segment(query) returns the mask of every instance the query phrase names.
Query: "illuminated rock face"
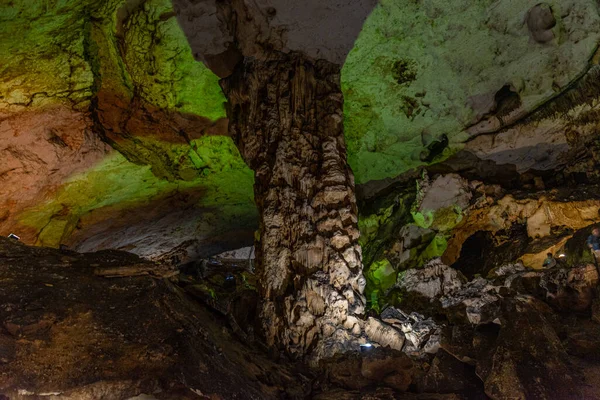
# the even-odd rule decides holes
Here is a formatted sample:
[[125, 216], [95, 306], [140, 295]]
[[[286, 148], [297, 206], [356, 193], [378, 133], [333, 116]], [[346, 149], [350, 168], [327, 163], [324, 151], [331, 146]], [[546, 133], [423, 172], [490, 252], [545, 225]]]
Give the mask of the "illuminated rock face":
[[268, 345], [282, 347], [295, 357], [309, 355], [316, 360], [359, 348], [358, 338], [363, 331], [357, 318], [364, 313], [364, 287], [353, 177], [347, 165], [343, 136], [342, 101], [339, 84], [339, 66], [322, 60], [315, 63], [297, 52], [287, 55], [280, 53], [270, 61], [247, 61], [237, 67], [233, 75], [223, 80], [222, 84], [229, 101], [230, 131], [248, 165], [255, 171], [255, 197], [259, 213], [260, 238], [256, 244], [256, 260], [259, 277], [259, 292], [263, 298], [260, 311], [262, 326]]
[[0, 87], [0, 181], [0, 234], [16, 233], [27, 243], [57, 247], [61, 243], [80, 250], [95, 250], [101, 248], [123, 248], [146, 257], [165, 258], [182, 261], [251, 243], [256, 223], [256, 214], [252, 196], [252, 173], [245, 165], [231, 140], [225, 136], [227, 128], [222, 94], [215, 75], [194, 59], [174, 16], [171, 3], [165, 0], [115, 1], [101, 2], [71, 1], [54, 5], [17, 1], [0, 7], [1, 37], [22, 40], [2, 40], [0, 55], [4, 67]]
[[[253, 3], [240, 1], [217, 5], [213, 2], [176, 1], [178, 17], [194, 51], [217, 73], [224, 77], [221, 84], [228, 101], [229, 130], [244, 159], [255, 174], [255, 197], [259, 213], [260, 238], [256, 241], [256, 261], [262, 302], [259, 307], [263, 333], [268, 344], [285, 350], [294, 357], [309, 357], [313, 362], [350, 350], [358, 350], [363, 330], [359, 318], [364, 312], [364, 287], [353, 175], [347, 164], [343, 131], [342, 98], [339, 69], [370, 8], [365, 0], [356, 5], [315, 2], [308, 2], [297, 9], [286, 2], [277, 1]], [[222, 38], [221, 45], [203, 41], [202, 21], [219, 28]], [[330, 35], [330, 27], [319, 24], [319, 19], [330, 20], [341, 29]], [[221, 47], [228, 40], [236, 45], [232, 48]], [[237, 53], [238, 62], [230, 58], [232, 51]], [[287, 27], [293, 17], [295, 24]]]
[[[464, 147], [464, 142], [480, 135], [494, 134], [507, 128], [562, 92], [574, 81], [587, 71], [600, 37], [600, 20], [595, 2], [591, 0], [537, 2], [504, 0], [479, 2], [431, 0], [416, 2], [408, 0], [381, 0], [367, 20], [342, 70], [342, 84], [345, 100], [346, 133], [350, 164], [356, 175], [357, 183], [364, 183], [374, 179], [392, 178], [414, 167], [447, 157]], [[567, 149], [564, 137], [557, 130], [531, 127], [515, 131], [519, 157], [526, 158], [519, 163], [526, 168], [552, 169], [552, 159]], [[521, 154], [520, 149], [539, 144], [545, 145], [534, 154]], [[443, 134], [448, 137], [448, 145], [432, 152], [432, 144], [443, 141]], [[473, 148], [475, 154], [489, 153], [496, 146], [489, 142], [487, 149]], [[556, 153], [546, 161], [538, 160], [547, 150]]]
[[[459, 263], [478, 265], [465, 274], [485, 273], [496, 264], [521, 259], [529, 266], [539, 267], [548, 252], [557, 253], [574, 232], [599, 221], [595, 186], [599, 182], [598, 101], [598, 60], [593, 43], [598, 43], [598, 14], [595, 10], [576, 23], [570, 18], [589, 5], [585, 2], [553, 4], [519, 4], [521, 20], [509, 22], [516, 14], [500, 12], [507, 3], [501, 2], [487, 12], [474, 10], [478, 7], [489, 7], [483, 3], [466, 5], [463, 10], [474, 13], [469, 21], [450, 12], [441, 13], [434, 24], [426, 24], [431, 18], [416, 19], [412, 24], [392, 23], [444, 7], [430, 2], [419, 5], [415, 13], [400, 14], [395, 5], [382, 2], [370, 16], [342, 71], [349, 162], [357, 176], [361, 232], [367, 282], [366, 297], [374, 305], [399, 300], [389, 289], [390, 277], [407, 268], [418, 267], [432, 257], [441, 256], [449, 263], [457, 261], [463, 253], [486, 253], [487, 265], [465, 258]], [[433, 207], [429, 214], [417, 211], [419, 193], [423, 190], [422, 170], [427, 170], [430, 181], [454, 173], [467, 180], [471, 198], [466, 208], [457, 202], [450, 207]], [[428, 102], [428, 108], [416, 102], [411, 117], [403, 116], [402, 95]], [[452, 196], [453, 185], [437, 187], [438, 196]], [[476, 31], [469, 31], [468, 25], [485, 15]], [[441, 49], [452, 47], [455, 39], [462, 41], [461, 47], [439, 53]], [[501, 204], [513, 204], [500, 215], [494, 213]], [[369, 78], [376, 70], [384, 78], [376, 81]], [[506, 26], [506, 31], [493, 30], [490, 24]], [[489, 97], [476, 96], [488, 86]], [[400, 59], [389, 56], [403, 48]], [[401, 41], [397, 33], [409, 25]], [[472, 113], [479, 107], [487, 109], [481, 115]], [[536, 67], [528, 68], [532, 59], [538, 60]], [[436, 97], [444, 98], [446, 89], [450, 97], [439, 102]], [[522, 213], [525, 202], [532, 210]], [[382, 49], [380, 55], [367, 49]], [[564, 83], [547, 86], [546, 81]], [[382, 41], [378, 47], [368, 41]], [[528, 56], [516, 56], [526, 49]], [[562, 69], [560, 78], [553, 74]], [[426, 59], [423, 63], [408, 61]], [[549, 10], [556, 22], [553, 26]], [[494, 221], [486, 219], [495, 214]]]
[[[0, 234], [18, 233], [26, 243], [55, 246], [62, 243], [83, 251], [116, 246], [149, 257], [183, 261], [250, 244], [259, 223], [252, 190], [254, 178], [227, 132], [223, 95], [216, 75], [197, 60], [203, 60], [218, 76], [228, 76], [244, 56], [267, 60], [274, 48], [287, 55], [298, 51], [312, 61], [321, 58], [342, 66], [341, 82], [348, 161], [358, 181], [361, 240], [367, 271], [367, 298], [375, 291], [385, 292], [399, 270], [420, 266], [430, 258], [445, 255], [446, 262], [459, 258], [464, 243], [479, 231], [502, 234], [510, 224], [502, 222], [503, 230], [474, 218], [498, 206], [496, 202], [512, 190], [541, 191], [575, 183], [597, 182], [600, 175], [598, 129], [598, 58], [592, 55], [598, 41], [598, 14], [593, 1], [502, 2], [382, 1], [339, 2], [309, 1], [301, 4], [280, 0], [230, 2], [237, 10], [237, 47], [232, 45], [232, 34], [217, 14], [226, 11], [210, 1], [113, 0], [105, 2], [79, 1], [40, 4], [17, 0], [0, 6], [0, 35], [13, 40], [1, 40], [0, 128]], [[428, 181], [436, 182], [440, 173], [452, 182], [469, 180], [470, 203], [490, 200], [485, 209], [469, 215], [461, 204], [429, 208], [419, 206], [417, 180], [425, 182], [412, 168], [428, 163]], [[574, 230], [598, 220], [593, 216], [575, 219]], [[486, 183], [480, 189], [494, 192], [493, 184], [499, 184], [499, 193], [477, 193], [477, 180]], [[535, 265], [542, 252], [525, 253]], [[530, 226], [542, 217], [526, 214]], [[555, 220], [548, 229], [556, 231], [561, 222]], [[560, 241], [545, 249], [557, 250]]]

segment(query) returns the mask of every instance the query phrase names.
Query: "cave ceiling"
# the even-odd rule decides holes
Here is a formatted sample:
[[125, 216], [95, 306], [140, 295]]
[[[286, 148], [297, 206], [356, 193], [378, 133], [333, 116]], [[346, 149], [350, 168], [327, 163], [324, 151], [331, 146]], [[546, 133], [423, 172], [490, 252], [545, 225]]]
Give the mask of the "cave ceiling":
[[0, 5], [0, 234], [18, 233], [26, 243], [58, 247], [61, 243], [83, 251], [118, 247], [150, 258], [173, 257], [181, 261], [252, 243], [257, 217], [253, 199], [253, 176], [229, 136], [219, 77], [226, 76], [241, 56], [263, 58], [265, 48], [289, 52], [296, 51], [342, 65], [345, 135], [349, 160], [358, 184], [368, 187], [382, 180], [395, 178], [417, 167], [441, 163], [464, 154], [523, 173], [532, 170], [552, 170], [569, 158], [574, 146], [565, 132], [578, 128], [586, 135], [595, 132], [582, 116], [594, 110], [596, 97], [583, 103], [560, 105], [560, 98], [594, 70], [600, 31], [598, 5], [593, 0], [547, 1], [461, 1], [363, 0], [356, 2], [261, 0], [250, 3], [260, 17], [240, 25], [245, 37], [234, 50], [228, 31], [217, 17], [220, 11], [211, 1], [161, 0], [52, 0], [41, 2], [14, 0]]

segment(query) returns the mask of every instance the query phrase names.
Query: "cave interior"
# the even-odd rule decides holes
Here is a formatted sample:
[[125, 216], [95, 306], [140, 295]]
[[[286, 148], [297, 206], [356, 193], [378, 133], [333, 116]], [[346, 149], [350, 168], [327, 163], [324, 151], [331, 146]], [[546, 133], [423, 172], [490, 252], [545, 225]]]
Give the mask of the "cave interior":
[[373, 0], [0, 0], [0, 400], [365, 399], [457, 400], [462, 399], [600, 399], [600, 4], [594, 0], [517, 1]]

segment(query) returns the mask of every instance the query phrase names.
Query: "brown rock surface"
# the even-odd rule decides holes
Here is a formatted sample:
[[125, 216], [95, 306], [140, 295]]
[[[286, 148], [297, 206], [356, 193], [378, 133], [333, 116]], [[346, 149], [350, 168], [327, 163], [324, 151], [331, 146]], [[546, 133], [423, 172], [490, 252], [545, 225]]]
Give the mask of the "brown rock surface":
[[330, 359], [320, 360], [320, 368], [326, 373], [327, 381], [343, 388], [353, 390], [367, 390], [374, 387], [386, 386], [400, 392], [406, 392], [413, 380], [414, 370], [414, 365], [412, 360], [402, 352], [390, 349], [372, 347], [363, 349], [360, 353], [338, 355]]
[[301, 378], [286, 367], [273, 363], [258, 352], [232, 339], [231, 334], [216, 317], [188, 298], [171, 282], [146, 277], [108, 279], [95, 276], [93, 272], [97, 265], [119, 269], [141, 261], [138, 257], [127, 253], [112, 251], [84, 254], [41, 248], [31, 248], [0, 237], [0, 260], [4, 281], [0, 287], [0, 317], [3, 322], [0, 334], [0, 393], [12, 398], [21, 398], [18, 393], [58, 393], [63, 399], [113, 399], [128, 398], [143, 393], [152, 394], [160, 399], [208, 398], [239, 399], [279, 398], [284, 392], [293, 397], [303, 393]]
[[578, 398], [581, 394], [581, 378], [570, 364], [568, 356], [557, 335], [545, 317], [537, 311], [531, 301], [526, 299], [514, 299], [505, 303], [503, 324], [492, 350], [488, 355], [483, 355], [482, 362], [478, 363], [477, 372], [484, 382], [486, 394], [495, 399], [516, 398], [520, 399], [539, 398], [559, 399], [566, 398]]
[[0, 113], [0, 148], [2, 161], [0, 165], [0, 227], [4, 233], [18, 232], [24, 241], [35, 244], [39, 232], [20, 223], [18, 217], [21, 211], [52, 198], [61, 184], [70, 176], [92, 166], [111, 153], [112, 149], [92, 132], [92, 122], [89, 113], [76, 111], [66, 106], [56, 105], [37, 110], [27, 110], [15, 113]]

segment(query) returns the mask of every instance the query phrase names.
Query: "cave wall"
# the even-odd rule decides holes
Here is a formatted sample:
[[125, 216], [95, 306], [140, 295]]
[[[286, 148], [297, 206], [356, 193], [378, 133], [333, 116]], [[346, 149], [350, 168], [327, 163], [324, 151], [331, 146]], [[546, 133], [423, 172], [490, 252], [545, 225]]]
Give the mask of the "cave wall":
[[[258, 56], [269, 46], [341, 62], [351, 47], [341, 77], [345, 100], [344, 125], [349, 161], [358, 181], [361, 239], [367, 272], [368, 287], [390, 279], [398, 270], [419, 266], [429, 258], [446, 254], [450, 262], [458, 257], [462, 242], [476, 231], [491, 232], [489, 226], [472, 222], [466, 213], [481, 196], [474, 187], [482, 180], [489, 208], [514, 189], [534, 193], [565, 186], [594, 184], [598, 179], [598, 60], [595, 51], [600, 30], [597, 6], [590, 0], [539, 3], [510, 1], [448, 4], [436, 1], [364, 1], [354, 8], [342, 2], [327, 10], [323, 2], [308, 2], [302, 10], [283, 1], [256, 3], [264, 12], [257, 25], [269, 28], [247, 31], [263, 48], [246, 39], [243, 50]], [[0, 82], [0, 234], [18, 233], [26, 243], [53, 246], [64, 244], [84, 251], [116, 246], [149, 257], [196, 257], [251, 243], [257, 219], [252, 190], [253, 178], [227, 134], [227, 122], [217, 76], [197, 60], [226, 68], [240, 59], [228, 46], [227, 28], [211, 14], [196, 13], [192, 20], [177, 20], [173, 6], [166, 0], [116, 0], [99, 3], [92, 1], [51, 1], [40, 5], [18, 0], [0, 7], [1, 42], [2, 78]], [[454, 201], [449, 188], [449, 204], [429, 207], [419, 199], [424, 164], [432, 182], [453, 172], [452, 182], [466, 180], [471, 200]], [[185, 23], [206, 26], [194, 40], [184, 37]], [[339, 34], [318, 43], [325, 21]], [[194, 3], [196, 11], [211, 2]], [[347, 38], [359, 35], [353, 46]], [[361, 31], [356, 24], [367, 17]]]
[[[368, 18], [344, 66], [342, 80], [345, 99], [346, 131], [350, 161], [358, 183], [394, 177], [412, 168], [446, 158], [463, 148], [464, 143], [477, 136], [496, 132], [514, 123], [562, 92], [574, 81], [586, 72], [597, 45], [600, 32], [597, 5], [594, 0], [550, 1], [546, 2], [505, 0], [480, 2], [431, 0], [416, 2], [409, 0], [382, 0]], [[550, 151], [558, 153], [565, 151], [566, 139], [558, 132], [546, 132], [543, 126], [537, 129], [532, 126], [526, 131], [513, 134], [521, 137], [507, 149], [519, 148], [536, 168], [548, 167], [549, 163], [534, 163], [535, 159]], [[469, 150], [478, 155], [490, 152], [467, 144]], [[482, 139], [489, 148], [497, 145]]]
[[[525, 3], [514, 4], [509, 1], [450, 4], [382, 1], [369, 17], [342, 71], [349, 161], [357, 177], [362, 241], [368, 285], [366, 292], [372, 306], [381, 306], [391, 299], [389, 291], [404, 269], [422, 266], [426, 260], [439, 256], [449, 265], [460, 259], [464, 242], [486, 236], [486, 260], [476, 263], [467, 257], [455, 266], [465, 264], [465, 274], [484, 274], [499, 263], [520, 260], [527, 266], [539, 268], [547, 252], [560, 253], [573, 233], [599, 220], [598, 193], [598, 81], [598, 11], [595, 2]], [[410, 192], [416, 195], [400, 208], [401, 199]], [[438, 205], [423, 200], [426, 195], [439, 200]], [[516, 233], [521, 225], [526, 230], [525, 237]], [[542, 35], [540, 31], [546, 20], [549, 24]]]
[[175, 18], [170, 0], [141, 1], [54, 1], [33, 4], [27, 1], [14, 1], [0, 6], [0, 24], [2, 72], [0, 95], [0, 233], [5, 236], [14, 231], [26, 243], [56, 247], [62, 243], [79, 250], [120, 247], [148, 257], [173, 257], [182, 259], [209, 254], [251, 243], [257, 221], [252, 192], [253, 177], [230, 139], [226, 136], [227, 124], [218, 78], [201, 63], [196, 62]]

